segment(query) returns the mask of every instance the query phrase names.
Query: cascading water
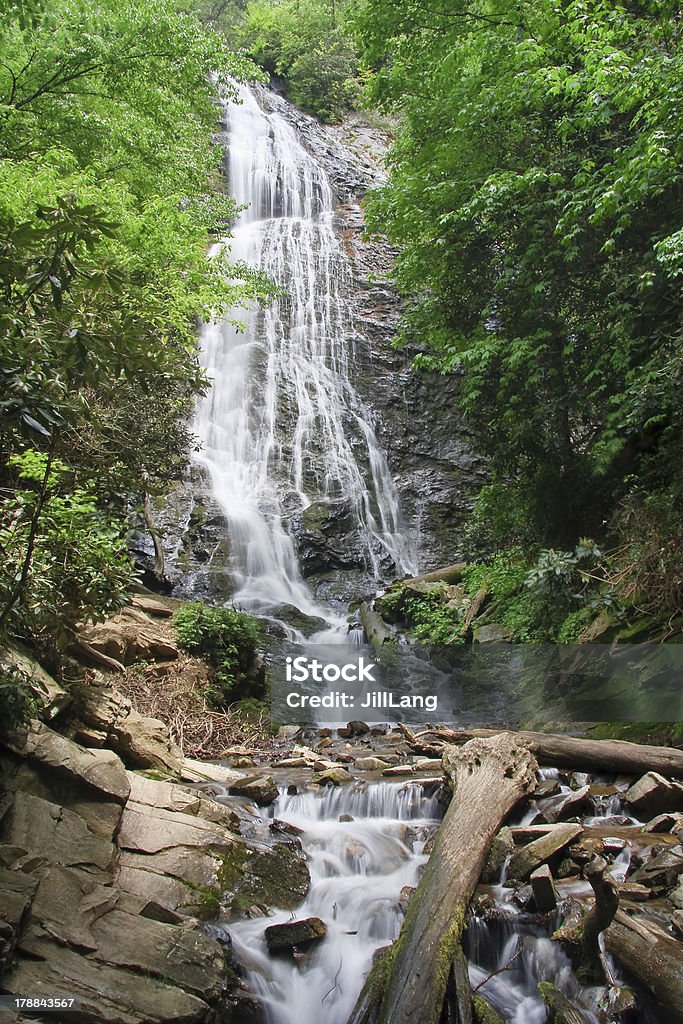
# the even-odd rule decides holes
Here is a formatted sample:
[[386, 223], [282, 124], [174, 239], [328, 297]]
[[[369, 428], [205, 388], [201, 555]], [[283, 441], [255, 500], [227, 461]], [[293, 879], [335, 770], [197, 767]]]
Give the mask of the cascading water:
[[[295, 547], [287, 527], [288, 517], [307, 508], [313, 500], [347, 502], [362, 542], [364, 567], [378, 580], [387, 569], [397, 575], [416, 569], [412, 547], [402, 530], [398, 494], [365, 407], [353, 385], [353, 335], [346, 296], [350, 277], [349, 265], [333, 228], [333, 195], [324, 171], [302, 146], [293, 127], [275, 110], [265, 110], [265, 93], [240, 86], [241, 104], [226, 104], [230, 189], [242, 207], [230, 242], [231, 258], [263, 270], [283, 293], [263, 310], [240, 309], [218, 324], [205, 326], [201, 335], [202, 363], [213, 385], [198, 405], [194, 428], [203, 446], [197, 458], [210, 472], [214, 494], [227, 516], [235, 594], [241, 605], [259, 610], [290, 603], [306, 612], [320, 614], [300, 574]], [[234, 325], [233, 319], [243, 322], [243, 331]]]
[[292, 914], [276, 910], [271, 917], [240, 922], [229, 926], [234, 948], [249, 973], [250, 983], [262, 1001], [269, 1024], [346, 1024], [376, 949], [397, 938], [403, 914], [398, 902], [403, 886], [414, 886], [426, 857], [422, 853], [425, 833], [436, 826], [440, 812], [436, 798], [427, 796], [420, 784], [358, 784], [288, 795], [284, 788], [273, 809], [273, 816], [302, 828], [301, 842], [307, 856], [312, 883], [306, 901], [295, 913], [300, 920], [315, 915], [327, 924], [327, 937], [300, 964], [290, 958], [269, 956], [264, 938], [265, 926], [289, 921]]

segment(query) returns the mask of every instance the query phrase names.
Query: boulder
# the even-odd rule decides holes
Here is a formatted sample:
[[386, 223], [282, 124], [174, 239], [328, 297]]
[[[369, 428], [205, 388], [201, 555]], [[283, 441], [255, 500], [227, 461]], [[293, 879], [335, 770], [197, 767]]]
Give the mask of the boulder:
[[370, 729], [368, 724], [359, 720], [352, 720], [347, 723], [347, 728], [349, 731], [351, 736], [361, 736], [369, 733]]
[[76, 739], [85, 741], [89, 731], [95, 730], [97, 735], [106, 737], [104, 742], [118, 753], [129, 768], [156, 769], [176, 777], [180, 776], [182, 769], [182, 752], [172, 740], [167, 726], [159, 720], [143, 716], [133, 709], [129, 700], [97, 673], [94, 680], [88, 684], [77, 684], [72, 689], [74, 710], [69, 729]]
[[90, 627], [82, 631], [81, 638], [93, 650], [124, 665], [129, 665], [141, 661], [154, 661], [175, 660], [178, 656], [178, 648], [167, 635], [159, 631], [159, 627], [139, 608], [127, 607], [103, 622]]
[[29, 758], [64, 778], [82, 783], [94, 790], [120, 803], [125, 802], [130, 790], [130, 785], [123, 766], [118, 756], [112, 750], [92, 750], [84, 748], [61, 734], [55, 732], [42, 723], [33, 720], [28, 728], [4, 738], [5, 746], [23, 758]]
[[280, 793], [270, 774], [263, 776], [249, 776], [230, 783], [228, 789], [231, 794], [246, 797], [260, 806], [266, 806], [274, 802]]
[[205, 782], [210, 781], [225, 785], [233, 781], [243, 778], [243, 773], [221, 764], [184, 757], [181, 762], [180, 778], [184, 781], [195, 782]]
[[674, 813], [665, 813], [656, 816], [645, 825], [641, 830], [645, 833], [653, 833], [657, 834], [671, 832], [680, 827], [683, 820], [683, 815], [679, 811]]
[[542, 914], [550, 913], [557, 908], [557, 894], [554, 887], [553, 876], [547, 864], [543, 864], [534, 870], [529, 877], [534, 897], [534, 901], [538, 912]]
[[537, 867], [546, 862], [568, 846], [582, 834], [584, 828], [578, 824], [567, 823], [548, 826], [546, 833], [513, 853], [510, 861], [508, 875], [510, 879], [525, 881]]
[[381, 771], [389, 766], [387, 762], [372, 756], [362, 757], [355, 760], [355, 769], [362, 771]]
[[550, 823], [554, 823], [567, 820], [583, 813], [586, 809], [590, 799], [590, 785], [584, 785], [568, 794], [552, 798], [540, 808], [540, 820]]
[[40, 707], [40, 716], [43, 720], [50, 721], [69, 705], [71, 699], [70, 694], [33, 658], [27, 653], [15, 648], [10, 648], [2, 653], [2, 661], [24, 673], [28, 678], [32, 690]]
[[486, 625], [479, 626], [475, 632], [474, 641], [481, 644], [494, 643], [511, 643], [513, 638], [512, 631], [506, 626], [502, 624], [491, 623]]
[[273, 925], [266, 928], [264, 933], [268, 950], [271, 954], [284, 952], [291, 953], [296, 949], [305, 949], [322, 940], [327, 935], [327, 928], [324, 922], [316, 917], [310, 917], [302, 920]]
[[19, 791], [15, 794], [8, 812], [3, 820], [3, 834], [6, 843], [38, 856], [49, 862], [66, 866], [75, 865], [85, 865], [94, 875], [111, 870], [115, 861], [116, 849], [112, 843], [95, 835], [90, 831], [82, 818], [65, 807]]
[[657, 772], [652, 771], [647, 773], [631, 786], [624, 795], [623, 800], [636, 814], [645, 816], [649, 819], [658, 814], [676, 811], [683, 811], [683, 785], [669, 780]]
[[23, 951], [30, 955], [30, 959], [21, 958], [3, 980], [4, 990], [11, 994], [53, 995], [57, 993], [68, 993], [81, 1001], [81, 1017], [93, 1024], [176, 1024], [203, 1024], [210, 1018], [210, 1007], [203, 999], [157, 978], [97, 962], [55, 942], [37, 939], [25, 944]]
[[345, 769], [341, 767], [336, 767], [314, 774], [311, 780], [319, 785], [329, 785], [338, 786], [353, 781], [353, 775]]
[[674, 887], [677, 883], [679, 877], [683, 872], [683, 846], [668, 847], [657, 854], [646, 864], [631, 875], [629, 881], [636, 883], [640, 883], [656, 891], [662, 891]]

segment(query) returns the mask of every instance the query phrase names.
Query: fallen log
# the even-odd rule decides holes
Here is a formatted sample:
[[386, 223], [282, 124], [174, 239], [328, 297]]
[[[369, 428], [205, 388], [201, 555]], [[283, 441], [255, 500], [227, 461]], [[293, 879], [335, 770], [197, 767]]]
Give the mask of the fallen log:
[[666, 1020], [672, 1024], [683, 1024], [683, 944], [649, 921], [630, 917], [624, 911], [618, 910], [613, 922], [604, 933], [605, 948], [634, 977], [652, 992], [657, 1002], [666, 1009]]
[[392, 635], [391, 631], [378, 612], [371, 608], [368, 604], [364, 602], [360, 606], [358, 610], [358, 616], [363, 627], [368, 641], [375, 650], [379, 651], [384, 643], [392, 639]]
[[[596, 770], [635, 775], [640, 775], [653, 770], [669, 776], [683, 778], [683, 750], [672, 747], [653, 746], [618, 740], [594, 740], [556, 734], [541, 733], [522, 730], [514, 734], [526, 742], [541, 766], [572, 768], [576, 770]], [[418, 733], [402, 730], [415, 751], [433, 756], [443, 746], [468, 742], [472, 738], [484, 738], [497, 735], [503, 730], [487, 729], [475, 729], [460, 731], [439, 727]]]
[[460, 581], [466, 568], [468, 567], [468, 563], [464, 562], [460, 562], [416, 576], [394, 581], [388, 589], [392, 589], [398, 587], [408, 586], [418, 583], [434, 583], [443, 582], [449, 584], [456, 583]]
[[411, 899], [399, 937], [386, 958], [371, 971], [348, 1024], [361, 1024], [376, 1017], [378, 1024], [438, 1024], [445, 1002], [462, 1016], [472, 999], [468, 981], [462, 977], [462, 939], [469, 903], [484, 866], [492, 840], [506, 816], [521, 798], [532, 793], [536, 785], [536, 762], [525, 744], [508, 732], [486, 739], [476, 739], [461, 748], [447, 748], [444, 753], [444, 768], [452, 784], [454, 794], [434, 843], [433, 850], [418, 886]]

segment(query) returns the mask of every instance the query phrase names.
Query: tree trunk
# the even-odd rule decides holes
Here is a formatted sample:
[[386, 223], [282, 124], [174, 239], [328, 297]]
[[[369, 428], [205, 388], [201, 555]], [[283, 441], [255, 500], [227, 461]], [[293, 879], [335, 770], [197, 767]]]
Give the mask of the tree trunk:
[[414, 577], [398, 580], [390, 586], [394, 587], [408, 585], [416, 583], [421, 583], [444, 582], [450, 584], [460, 582], [464, 571], [469, 564], [465, 562], [460, 562]]
[[452, 781], [454, 795], [436, 837], [433, 850], [417, 889], [410, 901], [399, 938], [380, 968], [371, 972], [348, 1024], [361, 1024], [377, 1014], [378, 1024], [438, 1024], [447, 998], [451, 1006], [460, 1006], [460, 1014], [468, 1012], [462, 1008], [471, 998], [469, 983], [463, 982], [461, 941], [469, 902], [480, 877], [492, 840], [506, 816], [522, 797], [534, 791], [536, 763], [525, 744], [509, 732], [491, 738], [473, 740], [460, 749], [448, 746], [444, 753], [444, 769]]
[[683, 1024], [683, 946], [680, 942], [650, 922], [632, 918], [620, 910], [611, 925], [604, 933], [605, 945], [608, 952], [640, 982], [650, 990], [659, 1004], [666, 1009], [666, 1020], [672, 1024]]
[[[654, 770], [664, 775], [683, 778], [683, 750], [672, 747], [653, 746], [617, 740], [595, 740], [526, 731], [514, 733], [526, 743], [541, 765], [570, 768], [577, 770], [595, 770], [638, 775]], [[461, 731], [440, 728], [416, 734], [412, 733], [406, 735], [414, 749], [437, 757], [447, 744], [465, 743], [475, 737], [490, 737], [499, 734], [500, 730], [480, 729]]]

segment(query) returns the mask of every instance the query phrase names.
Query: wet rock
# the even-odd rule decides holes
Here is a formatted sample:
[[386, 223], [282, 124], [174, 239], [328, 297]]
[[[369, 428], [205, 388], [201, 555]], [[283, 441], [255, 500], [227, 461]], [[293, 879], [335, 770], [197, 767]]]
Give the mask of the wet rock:
[[487, 860], [482, 873], [481, 879], [482, 883], [495, 883], [499, 881], [504, 864], [511, 855], [515, 847], [514, 839], [511, 830], [504, 826], [493, 839]]
[[679, 877], [683, 872], [683, 846], [674, 846], [666, 849], [656, 855], [646, 864], [631, 876], [630, 881], [642, 884], [655, 891], [662, 891], [674, 887]]
[[338, 822], [352, 822], [354, 819], [352, 815], [345, 813], [339, 815]]
[[327, 628], [327, 624], [325, 619], [321, 617], [306, 614], [297, 607], [289, 604], [282, 604], [270, 610], [269, 614], [272, 618], [282, 620], [288, 625], [301, 632], [305, 637], [309, 637], [318, 632]]
[[549, 913], [555, 910], [557, 906], [557, 894], [554, 887], [553, 876], [547, 864], [543, 864], [534, 870], [529, 877], [534, 897], [534, 901], [538, 912], [542, 914]]
[[671, 923], [674, 933], [678, 935], [678, 937], [683, 938], [683, 910], [679, 910], [675, 910], [671, 918]]
[[683, 819], [683, 815], [680, 812], [668, 813], [657, 815], [642, 828], [643, 833], [662, 833], [671, 832], [680, 826]]
[[551, 823], [566, 821], [583, 813], [589, 804], [590, 788], [587, 784], [563, 796], [551, 798], [551, 802], [541, 808], [541, 816], [546, 822]]
[[538, 784], [534, 794], [534, 800], [539, 801], [548, 797], [555, 796], [559, 791], [560, 785], [558, 779], [541, 779]]
[[316, 943], [320, 942], [327, 934], [327, 928], [324, 922], [315, 916], [301, 920], [267, 927], [264, 934], [268, 950], [271, 954], [282, 953], [291, 953], [296, 949], [305, 949]]
[[683, 811], [683, 784], [672, 782], [656, 772], [648, 772], [629, 788], [624, 795], [623, 800], [635, 814], [650, 818], [659, 814], [676, 811]]
[[273, 832], [294, 836], [302, 835], [304, 830], [291, 823], [275, 818], [270, 822], [269, 827]]
[[370, 729], [367, 723], [359, 720], [352, 720], [347, 723], [347, 728], [349, 731], [351, 736], [361, 736], [369, 733]]
[[566, 823], [550, 826], [546, 833], [515, 852], [510, 861], [508, 874], [511, 879], [526, 880], [535, 868], [549, 860], [568, 846], [583, 832], [583, 826]]
[[369, 756], [356, 759], [355, 764], [356, 769], [363, 771], [381, 771], [389, 766], [387, 762], [380, 759], [381, 758]]
[[250, 776], [230, 783], [228, 789], [231, 794], [246, 797], [261, 806], [266, 806], [274, 802], [278, 796], [278, 789], [270, 775], [264, 776]]
[[401, 888], [399, 899], [399, 905], [402, 910], [406, 911], [411, 897], [415, 890], [414, 886], [406, 885]]
[[621, 898], [637, 902], [644, 902], [652, 898], [653, 894], [652, 890], [646, 886], [629, 880], [619, 885], [618, 890]]
[[316, 773], [311, 780], [319, 785], [331, 785], [338, 786], [353, 781], [353, 775], [343, 768], [339, 767], [337, 768], [332, 768]]

